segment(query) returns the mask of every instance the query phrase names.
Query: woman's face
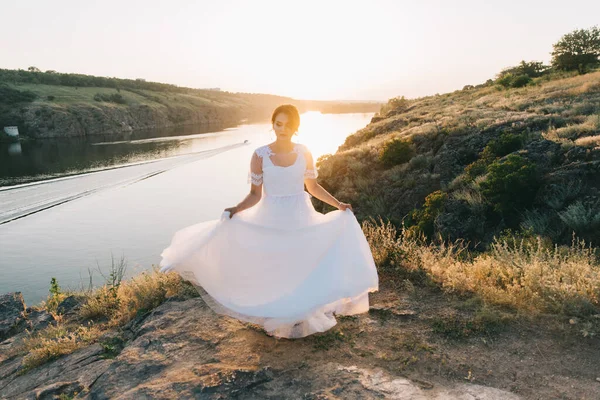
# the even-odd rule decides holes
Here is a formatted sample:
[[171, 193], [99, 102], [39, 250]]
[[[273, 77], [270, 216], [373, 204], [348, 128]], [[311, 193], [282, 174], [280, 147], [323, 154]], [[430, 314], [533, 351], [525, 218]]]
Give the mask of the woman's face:
[[284, 139], [291, 140], [291, 138], [295, 132], [290, 129], [288, 125], [288, 116], [284, 113], [278, 113], [273, 124], [273, 129], [278, 139]]

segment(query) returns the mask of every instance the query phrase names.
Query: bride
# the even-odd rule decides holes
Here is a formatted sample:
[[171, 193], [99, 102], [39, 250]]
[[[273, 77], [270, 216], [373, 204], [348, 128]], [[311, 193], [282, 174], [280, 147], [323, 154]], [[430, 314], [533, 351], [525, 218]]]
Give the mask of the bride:
[[[184, 278], [196, 285], [207, 304], [217, 312], [260, 325], [271, 335], [278, 337], [297, 338], [328, 330], [336, 324], [335, 315], [350, 315], [369, 311], [368, 293], [378, 289], [378, 276], [369, 246], [349, 204], [338, 201], [316, 182], [318, 174], [311, 152], [304, 146], [291, 141], [300, 124], [299, 113], [293, 105], [282, 105], [274, 110], [271, 120], [276, 137], [274, 142], [256, 149], [251, 159], [249, 179], [251, 183], [250, 193], [238, 205], [226, 209], [221, 219], [201, 223], [185, 228], [175, 233], [171, 245], [162, 252], [161, 271], [175, 270]], [[309, 196], [304, 190], [304, 185], [312, 196], [337, 208], [337, 211], [321, 214], [314, 209]]]

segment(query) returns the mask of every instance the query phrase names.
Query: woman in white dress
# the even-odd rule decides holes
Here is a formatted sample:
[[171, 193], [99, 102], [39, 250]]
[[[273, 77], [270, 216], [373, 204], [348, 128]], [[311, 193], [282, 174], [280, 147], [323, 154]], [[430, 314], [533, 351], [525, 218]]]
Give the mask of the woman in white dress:
[[[369, 246], [349, 204], [338, 201], [317, 182], [317, 171], [311, 152], [304, 146], [291, 141], [299, 126], [300, 119], [297, 109], [290, 104], [277, 107], [272, 116], [273, 129], [277, 137], [274, 143], [256, 149], [251, 160], [249, 179], [251, 183], [250, 193], [238, 205], [226, 209], [221, 219], [192, 225], [176, 233], [170, 246], [162, 252], [161, 271], [174, 270], [197, 286], [207, 304], [217, 312], [260, 325], [271, 335], [278, 337], [297, 338], [328, 330], [336, 324], [335, 315], [351, 315], [369, 311], [368, 293], [378, 289], [378, 276]], [[323, 215], [316, 211], [304, 189], [305, 184], [310, 195], [339, 209]]]

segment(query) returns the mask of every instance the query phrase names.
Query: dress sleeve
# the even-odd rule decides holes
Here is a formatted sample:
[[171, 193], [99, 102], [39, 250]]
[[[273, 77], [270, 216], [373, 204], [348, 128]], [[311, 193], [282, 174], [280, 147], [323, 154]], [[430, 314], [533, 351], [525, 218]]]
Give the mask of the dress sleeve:
[[307, 179], [315, 179], [318, 177], [318, 173], [315, 162], [313, 158], [312, 154], [310, 151], [306, 149], [304, 153], [304, 155], [306, 159], [306, 169], [304, 174], [304, 178]]
[[257, 186], [262, 185], [263, 181], [262, 158], [255, 151], [252, 156], [250, 166], [250, 170], [248, 176], [248, 183], [250, 183]]

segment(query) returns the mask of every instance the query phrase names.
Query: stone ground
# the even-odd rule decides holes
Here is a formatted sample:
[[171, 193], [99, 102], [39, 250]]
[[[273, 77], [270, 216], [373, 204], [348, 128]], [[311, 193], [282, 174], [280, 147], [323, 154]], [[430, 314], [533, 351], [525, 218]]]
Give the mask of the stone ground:
[[[172, 299], [151, 312], [138, 318], [112, 337], [20, 375], [21, 357], [0, 357], [0, 399], [22, 399], [84, 398], [89, 399], [170, 399], [174, 398], [221, 399], [376, 399], [598, 399], [600, 391], [600, 340], [582, 336], [579, 325], [554, 319], [529, 321], [500, 314], [483, 314], [479, 305], [455, 298], [428, 287], [387, 287], [372, 296], [372, 309], [368, 314], [340, 318], [337, 326], [325, 333], [295, 340], [277, 339], [267, 336], [257, 327], [214, 314], [200, 299]], [[0, 352], [12, 344], [9, 339], [0, 344]]]

